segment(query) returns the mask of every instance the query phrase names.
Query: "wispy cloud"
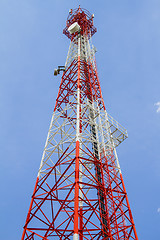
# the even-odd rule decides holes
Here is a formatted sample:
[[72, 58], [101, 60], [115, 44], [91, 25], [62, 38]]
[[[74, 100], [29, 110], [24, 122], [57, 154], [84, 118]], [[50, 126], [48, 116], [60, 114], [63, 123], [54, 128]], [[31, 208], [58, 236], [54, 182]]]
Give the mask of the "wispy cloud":
[[157, 212], [160, 213], [160, 208], [159, 209], [158, 207]]
[[153, 105], [157, 106], [157, 108], [156, 112], [159, 113], [160, 111], [160, 102], [158, 102]]

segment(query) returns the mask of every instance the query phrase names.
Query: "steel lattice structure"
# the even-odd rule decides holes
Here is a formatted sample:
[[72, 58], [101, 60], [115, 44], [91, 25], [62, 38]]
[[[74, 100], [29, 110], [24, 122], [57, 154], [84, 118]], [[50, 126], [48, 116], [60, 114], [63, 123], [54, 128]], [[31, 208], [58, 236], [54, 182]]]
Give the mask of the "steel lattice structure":
[[[95, 57], [95, 49], [91, 42], [92, 35], [97, 31], [93, 24], [93, 16], [87, 11], [80, 8], [71, 11], [67, 19], [66, 27], [63, 32], [71, 41], [63, 74], [45, 146], [38, 174], [27, 217], [22, 236], [22, 240], [37, 240], [41, 239], [48, 240], [68, 239], [79, 240], [86, 239], [99, 240], [103, 239], [112, 240], [119, 240], [138, 239], [124, 184], [116, 151], [116, 147], [127, 138], [127, 131], [107, 113], [104, 103], [98, 78]], [[67, 29], [76, 21], [80, 27], [80, 30], [71, 34]]]

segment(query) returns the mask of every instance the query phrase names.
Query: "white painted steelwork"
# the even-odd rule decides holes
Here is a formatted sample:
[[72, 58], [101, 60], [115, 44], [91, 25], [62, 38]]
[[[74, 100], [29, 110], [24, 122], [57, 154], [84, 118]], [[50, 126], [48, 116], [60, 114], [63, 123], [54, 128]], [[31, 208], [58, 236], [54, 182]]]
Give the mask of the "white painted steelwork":
[[[104, 104], [96, 67], [95, 54], [96, 50], [92, 43], [92, 37], [96, 30], [93, 24], [93, 16], [85, 10], [79, 8], [75, 12], [71, 10], [67, 22], [66, 27], [63, 32], [71, 39], [68, 53], [52, 118], [40, 165], [37, 179], [22, 237], [22, 240], [33, 239], [37, 240], [42, 239], [48, 240], [53, 238], [54, 240], [65, 239], [72, 240], [97, 239], [101, 240], [118, 239], [132, 239], [137, 240], [135, 228], [126, 192], [116, 151], [116, 147], [128, 137], [127, 132], [116, 120], [107, 113]], [[77, 25], [75, 21], [79, 23], [81, 27], [81, 32]]]
[[[62, 155], [67, 147], [71, 149], [75, 148], [76, 141], [79, 141], [80, 145], [80, 155], [81, 159], [79, 164], [80, 176], [79, 174], [80, 188], [84, 191], [86, 195], [90, 196], [93, 191], [92, 187], [88, 187], [87, 189], [83, 189], [82, 181], [89, 185], [89, 184], [93, 185], [94, 183], [93, 174], [96, 178], [95, 171], [95, 167], [92, 161], [92, 157], [88, 158], [88, 157], [93, 148], [93, 143], [97, 143], [98, 155], [100, 160], [104, 153], [107, 157], [114, 154], [115, 168], [121, 173], [117, 155], [115, 148], [123, 141], [127, 138], [127, 131], [102, 108], [100, 108], [99, 103], [95, 99], [89, 100], [84, 93], [83, 89], [77, 88], [77, 90], [69, 99], [69, 101], [62, 110], [56, 109], [53, 114], [43, 154], [38, 175], [41, 178], [54, 164]], [[96, 67], [94, 56], [95, 52], [93, 46], [91, 50], [89, 41], [87, 37], [79, 35], [71, 42], [65, 66], [67, 68], [74, 61], [78, 61], [78, 57], [82, 60], [91, 62], [95, 69]], [[64, 184], [69, 185], [74, 183], [76, 175], [67, 173], [63, 174]], [[64, 166], [57, 166], [52, 174], [54, 177], [60, 177], [64, 171]], [[79, 196], [81, 200], [79, 202], [79, 207], [83, 208], [83, 194], [81, 190], [79, 190]], [[66, 162], [71, 160], [75, 153], [75, 152], [69, 154], [65, 153], [66, 158]], [[81, 134], [79, 129], [80, 123], [80, 113], [82, 117], [81, 122], [82, 126], [87, 124], [87, 128], [82, 128]], [[90, 131], [94, 125], [96, 140], [93, 136], [93, 132]], [[73, 240], [79, 239], [78, 233], [73, 235]], [[76, 73], [73, 80], [77, 81], [78, 73]], [[65, 112], [67, 112], [67, 117], [63, 118], [61, 117], [65, 116]], [[87, 169], [89, 169], [91, 175], [89, 176]], [[83, 79], [82, 74], [79, 79]], [[75, 169], [74, 164], [71, 168]], [[86, 160], [82, 159], [89, 158]]]

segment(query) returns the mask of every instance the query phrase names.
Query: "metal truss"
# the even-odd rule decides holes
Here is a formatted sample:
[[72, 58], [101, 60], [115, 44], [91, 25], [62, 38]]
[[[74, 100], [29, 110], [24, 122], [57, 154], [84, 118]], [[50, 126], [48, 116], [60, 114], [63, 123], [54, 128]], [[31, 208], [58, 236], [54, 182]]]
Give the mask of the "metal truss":
[[102, 95], [96, 67], [94, 47], [90, 45], [91, 37], [95, 31], [89, 13], [80, 8], [74, 11], [68, 19], [69, 24], [77, 21], [85, 24], [81, 26], [81, 33], [78, 33], [71, 37], [65, 28], [64, 32], [71, 40], [71, 41], [63, 74], [49, 130], [31, 202], [23, 232], [22, 240], [36, 240], [41, 239], [48, 240], [69, 239], [78, 240], [86, 239], [99, 240], [104, 239], [111, 240], [138, 239], [125, 188], [119, 163], [116, 151], [116, 147], [127, 138], [127, 131], [107, 113], [104, 103]]

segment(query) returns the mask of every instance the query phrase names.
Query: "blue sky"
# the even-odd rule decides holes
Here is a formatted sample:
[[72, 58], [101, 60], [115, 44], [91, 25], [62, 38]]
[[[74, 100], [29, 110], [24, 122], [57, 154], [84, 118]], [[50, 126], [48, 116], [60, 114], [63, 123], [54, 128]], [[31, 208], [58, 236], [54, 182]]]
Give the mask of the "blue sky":
[[139, 239], [145, 240], [160, 239], [160, 112], [159, 108], [160, 104], [160, 0], [154, 0], [112, 0], [94, 0], [90, 1], [80, 0], [18, 0], [14, 1], [8, 0], [0, 0], [0, 114], [0, 165], [1, 169], [0, 180], [1, 195], [0, 200], [0, 217], [1, 240], [16, 240], [21, 238], [22, 231], [34, 186], [48, 129], [60, 82], [60, 77], [54, 78], [53, 73], [54, 68], [65, 63], [69, 45], [69, 41], [62, 33], [68, 13], [69, 8], [77, 8], [79, 4], [95, 15], [94, 23], [98, 30], [92, 40], [97, 49], [96, 57], [103, 96], [108, 112], [128, 130], [129, 138], [117, 148], [120, 163]]

